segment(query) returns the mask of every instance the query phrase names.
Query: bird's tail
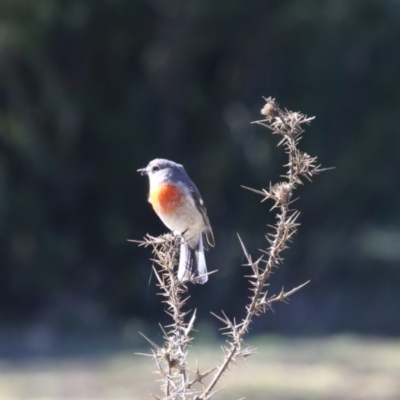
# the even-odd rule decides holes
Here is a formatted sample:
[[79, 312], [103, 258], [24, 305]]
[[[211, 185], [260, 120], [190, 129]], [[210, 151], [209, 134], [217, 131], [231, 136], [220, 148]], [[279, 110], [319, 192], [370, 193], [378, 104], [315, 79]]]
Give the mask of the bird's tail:
[[205, 259], [202, 234], [199, 241], [195, 247], [191, 249], [189, 242], [185, 242], [181, 244], [180, 249], [180, 256], [178, 272], [178, 281], [185, 281], [189, 280], [191, 276], [195, 277], [197, 283], [203, 284], [208, 281], [207, 270]]

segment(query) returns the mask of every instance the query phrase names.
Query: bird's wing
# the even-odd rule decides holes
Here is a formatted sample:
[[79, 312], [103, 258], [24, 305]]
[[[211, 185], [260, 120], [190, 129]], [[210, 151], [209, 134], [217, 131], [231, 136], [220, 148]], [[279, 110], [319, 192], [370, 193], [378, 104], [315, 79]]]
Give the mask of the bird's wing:
[[196, 186], [193, 185], [190, 189], [191, 192], [196, 205], [201, 214], [203, 218], [204, 222], [208, 229], [205, 233], [208, 244], [213, 247], [215, 246], [215, 241], [211, 226], [207, 215], [207, 211], [203, 201], [198, 190]]

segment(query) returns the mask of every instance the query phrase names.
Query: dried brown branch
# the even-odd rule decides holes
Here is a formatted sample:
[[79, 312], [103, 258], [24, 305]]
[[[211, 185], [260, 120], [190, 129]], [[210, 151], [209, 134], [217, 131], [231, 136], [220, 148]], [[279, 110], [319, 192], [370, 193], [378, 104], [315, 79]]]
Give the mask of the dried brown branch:
[[192, 339], [190, 335], [193, 329], [196, 313], [196, 309], [191, 315], [189, 321], [185, 323], [185, 318], [190, 312], [182, 310], [187, 300], [187, 286], [177, 280], [174, 269], [177, 264], [179, 254], [180, 238], [171, 234], [167, 234], [159, 237], [146, 236], [143, 241], [136, 241], [142, 246], [149, 246], [153, 248], [154, 261], [159, 267], [153, 267], [160, 293], [163, 298], [162, 302], [166, 305], [166, 312], [172, 319], [172, 324], [166, 327], [160, 326], [163, 333], [164, 343], [162, 347], [157, 345], [143, 335], [152, 347], [150, 356], [154, 359], [161, 378], [161, 389], [164, 395], [163, 399], [187, 399], [196, 394], [192, 387], [195, 382], [189, 380], [186, 362], [187, 352], [186, 348]]
[[303, 183], [303, 178], [310, 180], [315, 175], [323, 171], [317, 163], [317, 157], [311, 157], [297, 148], [298, 144], [304, 131], [303, 125], [308, 125], [315, 117], [310, 118], [300, 113], [280, 109], [274, 98], [268, 98], [261, 112], [265, 119], [254, 122], [267, 128], [282, 138], [278, 145], [282, 145], [288, 157], [287, 170], [283, 181], [275, 184], [270, 183], [268, 190], [243, 187], [264, 197], [262, 201], [271, 199], [274, 203], [272, 209], [277, 209], [276, 222], [271, 231], [265, 236], [269, 245], [255, 261], [248, 252], [240, 237], [238, 237], [247, 261], [244, 265], [251, 268], [252, 274], [248, 276], [251, 292], [250, 301], [246, 308], [246, 316], [239, 324], [233, 323], [223, 312], [223, 317], [216, 316], [223, 323], [228, 335], [228, 349], [225, 353], [223, 361], [217, 368], [215, 375], [203, 393], [201, 399], [205, 400], [210, 398], [210, 394], [230, 365], [239, 357], [245, 357], [252, 354], [252, 349], [242, 349], [242, 342], [244, 337], [248, 332], [255, 316], [259, 316], [272, 308], [272, 303], [279, 301], [287, 302], [290, 296], [305, 286], [307, 282], [287, 292], [283, 289], [279, 294], [268, 297], [267, 286], [272, 270], [280, 266], [283, 261], [281, 254], [288, 246], [299, 225], [297, 222], [300, 212], [292, 208], [294, 190]]

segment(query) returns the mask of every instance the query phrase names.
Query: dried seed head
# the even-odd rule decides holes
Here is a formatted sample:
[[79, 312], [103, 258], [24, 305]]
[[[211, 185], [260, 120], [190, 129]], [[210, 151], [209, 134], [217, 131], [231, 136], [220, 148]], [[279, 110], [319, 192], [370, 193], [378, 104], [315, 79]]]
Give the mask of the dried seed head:
[[271, 98], [266, 99], [266, 103], [262, 109], [261, 110], [261, 114], [266, 116], [269, 117], [275, 117], [279, 116], [279, 109], [278, 105], [274, 99], [270, 97]]
[[279, 186], [279, 183], [276, 187], [276, 197], [280, 204], [284, 204], [287, 203], [290, 197], [291, 193], [291, 189], [289, 184], [287, 183], [281, 183]]

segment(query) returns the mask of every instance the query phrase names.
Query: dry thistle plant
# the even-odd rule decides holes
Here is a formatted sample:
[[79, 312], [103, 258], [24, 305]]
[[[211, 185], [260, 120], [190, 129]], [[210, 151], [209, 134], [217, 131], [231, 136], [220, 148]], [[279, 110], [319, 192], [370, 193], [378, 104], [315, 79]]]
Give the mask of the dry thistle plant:
[[191, 335], [194, 325], [196, 312], [183, 311], [187, 298], [188, 288], [186, 284], [178, 281], [174, 270], [178, 264], [179, 247], [181, 238], [168, 234], [156, 238], [148, 235], [139, 244], [143, 246], [152, 246], [154, 261], [158, 267], [153, 267], [160, 293], [167, 307], [166, 312], [172, 319], [172, 323], [165, 327], [161, 326], [164, 336], [164, 343], [161, 347], [146, 337], [151, 346], [151, 354], [146, 354], [154, 359], [160, 378], [162, 396], [152, 395], [155, 399], [174, 400], [204, 400], [211, 399], [218, 389], [216, 387], [224, 373], [228, 371], [231, 364], [241, 357], [247, 357], [253, 353], [254, 349], [243, 345], [243, 339], [248, 332], [254, 317], [262, 315], [272, 308], [272, 304], [279, 301], [286, 302], [290, 296], [303, 287], [307, 282], [289, 291], [282, 290], [279, 294], [269, 296], [266, 287], [273, 269], [279, 267], [283, 261], [281, 254], [287, 247], [297, 230], [299, 211], [293, 208], [293, 192], [306, 179], [310, 181], [313, 176], [327, 169], [322, 169], [317, 163], [317, 157], [311, 157], [297, 148], [304, 131], [303, 127], [311, 122], [315, 117], [309, 118], [301, 113], [280, 109], [275, 100], [269, 97], [260, 113], [266, 118], [253, 122], [268, 128], [274, 134], [279, 135], [281, 139], [278, 145], [283, 147], [288, 157], [287, 170], [281, 182], [274, 184], [270, 183], [269, 188], [260, 190], [243, 187], [262, 196], [264, 201], [271, 199], [274, 203], [271, 210], [276, 210], [276, 222], [266, 236], [268, 247], [255, 259], [249, 254], [240, 238], [240, 242], [247, 261], [244, 265], [250, 268], [250, 275], [246, 276], [250, 285], [251, 294], [244, 319], [239, 322], [229, 319], [222, 311], [222, 316], [211, 313], [224, 324], [222, 329], [227, 337], [226, 344], [223, 348], [223, 360], [216, 366], [201, 373], [198, 368], [190, 370], [187, 364], [188, 345], [193, 341]]

